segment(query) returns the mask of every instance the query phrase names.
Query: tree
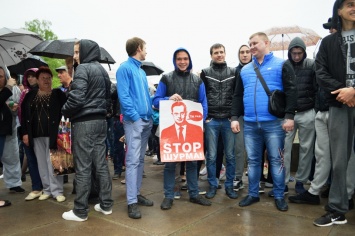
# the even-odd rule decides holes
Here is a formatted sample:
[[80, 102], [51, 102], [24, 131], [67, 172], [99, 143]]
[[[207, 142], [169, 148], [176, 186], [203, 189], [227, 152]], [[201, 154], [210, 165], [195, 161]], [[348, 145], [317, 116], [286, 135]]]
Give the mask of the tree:
[[[34, 19], [34, 20], [27, 22], [25, 22], [25, 29], [36, 33], [41, 36], [44, 40], [54, 40], [58, 39], [58, 36], [49, 28], [52, 24], [50, 21]], [[56, 73], [55, 68], [57, 68], [65, 64], [65, 61], [62, 59], [57, 59], [45, 57], [42, 58], [47, 62], [47, 63], [53, 74], [53, 82], [52, 84], [53, 88], [59, 87], [61, 85], [57, 76], [57, 71]]]

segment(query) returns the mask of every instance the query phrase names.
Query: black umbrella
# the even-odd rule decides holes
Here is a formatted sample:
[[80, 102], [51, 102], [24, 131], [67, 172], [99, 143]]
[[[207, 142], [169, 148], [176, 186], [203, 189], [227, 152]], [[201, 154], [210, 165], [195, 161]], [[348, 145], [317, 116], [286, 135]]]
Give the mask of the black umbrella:
[[158, 75], [162, 74], [164, 72], [163, 69], [162, 69], [158, 66], [153, 63], [154, 62], [149, 62], [143, 61], [141, 67], [145, 72], [147, 76]]
[[48, 64], [40, 57], [35, 55], [31, 55], [17, 64], [12, 66], [9, 66], [8, 68], [11, 73], [19, 74], [24, 75], [24, 74], [27, 69], [34, 68], [38, 68], [41, 66], [48, 66]]
[[[35, 47], [30, 50], [30, 53], [34, 55], [43, 56], [51, 58], [65, 59], [69, 57], [73, 57], [74, 53], [74, 44], [78, 39], [74, 38], [72, 39], [48, 40], [42, 42]], [[112, 57], [104, 48], [100, 47], [101, 58], [100, 58], [99, 62], [102, 63], [112, 64], [116, 63], [114, 59]]]

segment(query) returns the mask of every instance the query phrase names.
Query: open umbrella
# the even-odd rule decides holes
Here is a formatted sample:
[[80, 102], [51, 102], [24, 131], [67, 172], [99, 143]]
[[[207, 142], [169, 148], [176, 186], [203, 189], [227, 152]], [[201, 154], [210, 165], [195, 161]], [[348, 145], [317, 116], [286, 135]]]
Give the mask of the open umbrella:
[[158, 75], [162, 74], [165, 71], [159, 67], [152, 62], [143, 61], [141, 67], [145, 72], [147, 76]]
[[288, 50], [289, 45], [293, 38], [298, 37], [299, 37], [305, 42], [306, 46], [307, 47], [312, 46], [316, 46], [321, 38], [316, 32], [310, 29], [297, 26], [289, 26], [287, 27], [274, 27], [264, 31], [268, 36], [271, 43], [270, 44], [270, 50], [273, 51], [281, 51]]
[[41, 66], [48, 66], [48, 64], [40, 57], [35, 55], [31, 55], [17, 64], [8, 67], [9, 71], [12, 73], [24, 75], [24, 73], [27, 69], [34, 68], [38, 68]]
[[44, 40], [37, 34], [33, 32], [22, 29], [0, 28], [0, 63], [4, 64], [8, 66], [14, 65], [31, 55], [27, 53], [32, 49], [32, 48]]
[[[72, 57], [74, 54], [74, 43], [79, 39], [73, 38], [71, 39], [47, 40], [39, 44], [35, 47], [30, 50], [30, 53], [34, 55], [43, 56], [51, 58], [65, 59], [68, 57]], [[116, 63], [114, 59], [112, 57], [104, 48], [100, 47], [101, 58], [100, 58], [99, 62], [102, 63], [112, 64]]]

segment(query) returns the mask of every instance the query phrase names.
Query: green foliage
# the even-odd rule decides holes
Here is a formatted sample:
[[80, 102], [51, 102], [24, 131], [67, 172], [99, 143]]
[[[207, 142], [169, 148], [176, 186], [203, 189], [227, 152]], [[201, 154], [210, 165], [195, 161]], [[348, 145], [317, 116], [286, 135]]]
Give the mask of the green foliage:
[[[44, 40], [54, 40], [58, 39], [58, 36], [49, 28], [52, 24], [50, 21], [34, 19], [34, 20], [27, 22], [25, 22], [25, 29], [36, 33], [41, 36]], [[63, 65], [65, 65], [65, 60], [61, 59], [57, 59], [44, 57], [43, 58], [47, 63], [53, 74], [53, 80], [52, 87], [55, 88], [61, 86], [59, 79], [55, 70], [55, 68], [57, 68]]]

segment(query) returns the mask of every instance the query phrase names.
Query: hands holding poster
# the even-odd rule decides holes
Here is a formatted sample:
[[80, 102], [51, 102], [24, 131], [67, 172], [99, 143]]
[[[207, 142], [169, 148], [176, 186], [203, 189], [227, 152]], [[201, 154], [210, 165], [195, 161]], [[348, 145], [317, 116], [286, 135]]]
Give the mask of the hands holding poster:
[[160, 142], [161, 162], [178, 162], [189, 161], [204, 160], [203, 135], [203, 111], [201, 103], [198, 103], [186, 100], [176, 102], [171, 100], [161, 100], [159, 105], [160, 109], [160, 121], [159, 125], [160, 129]]

